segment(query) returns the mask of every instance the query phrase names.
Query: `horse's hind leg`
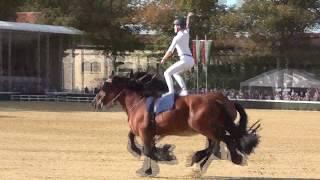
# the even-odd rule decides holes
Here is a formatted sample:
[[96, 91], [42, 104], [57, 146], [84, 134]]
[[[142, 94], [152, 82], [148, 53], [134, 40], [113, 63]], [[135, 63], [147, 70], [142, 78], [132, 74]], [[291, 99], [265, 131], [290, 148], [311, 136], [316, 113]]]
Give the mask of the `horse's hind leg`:
[[208, 139], [207, 138], [208, 142], [207, 148], [196, 152], [193, 156], [191, 162], [191, 166], [195, 164], [195, 163], [199, 163], [200, 169], [202, 171], [203, 171], [207, 168], [203, 168], [206, 166], [204, 165], [209, 165], [208, 161], [211, 155], [214, 153], [216, 142], [213, 142], [213, 140]]
[[191, 162], [188, 166], [192, 166], [195, 164], [193, 163], [198, 163], [204, 159], [208, 154], [208, 152], [212, 142], [210, 139], [207, 139], [208, 143], [207, 141], [207, 147], [204, 149], [196, 152], [192, 155]]
[[141, 156], [141, 152], [142, 153], [140, 148], [136, 146], [138, 145], [136, 144], [135, 139], [135, 135], [130, 131], [128, 135], [129, 140], [128, 143], [128, 148], [129, 152], [135, 156]]
[[229, 150], [231, 157], [231, 161], [234, 163], [239, 165], [243, 163], [243, 157], [237, 152], [237, 148], [236, 143], [232, 137], [228, 135], [225, 135], [224, 137], [224, 141], [226, 144]]
[[192, 156], [190, 164], [187, 164], [187, 166], [192, 166], [196, 163], [198, 163], [206, 156], [207, 152], [207, 148], [202, 150], [201, 150], [194, 153]]

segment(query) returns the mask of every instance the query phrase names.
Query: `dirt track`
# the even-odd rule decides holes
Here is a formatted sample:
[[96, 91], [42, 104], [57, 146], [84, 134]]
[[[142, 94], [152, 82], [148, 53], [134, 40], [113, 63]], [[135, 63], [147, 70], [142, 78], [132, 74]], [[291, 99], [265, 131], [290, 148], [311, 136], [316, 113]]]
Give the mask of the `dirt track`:
[[[0, 102], [0, 179], [10, 180], [57, 179], [74, 180], [91, 179], [97, 180], [108, 179], [139, 179], [135, 172], [141, 167], [142, 161], [132, 156], [127, 150], [127, 137], [128, 129], [125, 113], [115, 111], [111, 112], [93, 112], [90, 106], [86, 104], [68, 103], [12, 103]], [[248, 166], [237, 166], [228, 161], [213, 161], [207, 172], [202, 177], [212, 179], [227, 177], [251, 177], [300, 178], [320, 178], [320, 112], [294, 111], [248, 110], [249, 118], [253, 121], [262, 118], [261, 143], [254, 154], [248, 158]], [[185, 166], [187, 157], [192, 152], [203, 148], [205, 144], [204, 138], [200, 136], [192, 137], [167, 137], [161, 143], [176, 144], [175, 154], [180, 162], [176, 165], [169, 165], [161, 164], [159, 177], [165, 179], [190, 179], [192, 170]]]

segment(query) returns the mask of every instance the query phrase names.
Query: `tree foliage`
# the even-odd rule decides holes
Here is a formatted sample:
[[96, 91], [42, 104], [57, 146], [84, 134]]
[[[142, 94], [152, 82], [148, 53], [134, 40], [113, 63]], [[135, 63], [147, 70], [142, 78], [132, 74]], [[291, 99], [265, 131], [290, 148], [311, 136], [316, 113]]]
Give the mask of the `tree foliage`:
[[252, 39], [258, 42], [264, 43], [267, 42], [270, 47], [286, 45], [285, 42], [296, 35], [304, 32], [307, 27], [310, 27], [316, 23], [318, 19], [318, 13], [320, 5], [318, 0], [246, 0], [241, 8], [228, 14], [220, 19], [226, 25], [226, 29], [232, 30], [233, 32], [238, 31], [244, 31], [249, 32]]
[[11, 1], [5, 0], [0, 0], [0, 20], [10, 21], [14, 21], [16, 17], [16, 12], [18, 9], [23, 3], [21, 0], [9, 0]]
[[173, 1], [163, 0], [155, 0], [141, 8], [137, 14], [137, 18], [144, 26], [146, 28], [157, 30], [158, 33], [156, 37], [153, 45], [153, 49], [160, 50], [165, 50], [170, 42], [174, 34], [173, 29], [173, 20], [178, 17], [183, 17], [185, 18], [188, 12], [193, 12], [196, 14], [191, 19], [191, 37], [195, 39], [196, 37], [203, 38], [207, 35], [208, 39], [214, 37], [216, 29], [215, 25], [217, 21], [216, 16], [223, 11], [223, 8], [219, 5], [217, 0], [203, 0], [199, 1], [195, 0], [177, 0]]

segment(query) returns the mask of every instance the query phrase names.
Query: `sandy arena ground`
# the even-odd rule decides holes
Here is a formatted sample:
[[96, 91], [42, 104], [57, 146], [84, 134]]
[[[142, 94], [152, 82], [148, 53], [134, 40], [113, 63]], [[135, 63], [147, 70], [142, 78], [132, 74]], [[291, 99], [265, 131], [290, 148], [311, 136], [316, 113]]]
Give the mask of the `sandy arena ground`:
[[[136, 172], [141, 166], [143, 160], [132, 156], [127, 150], [127, 138], [128, 128], [125, 114], [117, 109], [113, 109], [113, 112], [92, 112], [92, 108], [87, 104], [72, 103], [0, 102], [0, 180], [24, 180], [47, 179], [78, 180], [91, 179], [95, 180], [124, 179], [140, 179]], [[219, 160], [213, 161], [207, 172], [201, 178], [206, 179], [224, 179], [230, 177], [259, 177], [282, 178], [320, 178], [320, 112], [263, 110], [247, 110], [251, 123], [258, 119], [262, 119], [261, 142], [255, 153], [249, 157], [248, 166], [237, 166], [228, 161]], [[204, 148], [205, 140], [201, 135], [191, 137], [167, 137], [161, 143], [175, 144], [176, 148], [174, 152], [180, 162], [176, 165], [160, 164], [160, 173], [156, 179], [191, 179], [192, 169], [185, 166], [187, 158], [192, 152]]]

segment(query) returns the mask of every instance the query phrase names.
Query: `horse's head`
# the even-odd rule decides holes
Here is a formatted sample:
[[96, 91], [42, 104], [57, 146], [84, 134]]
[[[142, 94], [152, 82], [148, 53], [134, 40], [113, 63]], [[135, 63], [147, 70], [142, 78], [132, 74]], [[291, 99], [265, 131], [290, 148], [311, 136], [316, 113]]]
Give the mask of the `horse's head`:
[[126, 87], [126, 86], [128, 82], [128, 78], [116, 76], [111, 79], [109, 79], [106, 81], [104, 83], [102, 87], [96, 95], [92, 102], [92, 104], [95, 108], [97, 110], [101, 110], [105, 104], [107, 108], [108, 107], [112, 106], [114, 102], [118, 100], [118, 99], [121, 95]]
[[139, 72], [132, 74], [128, 77], [115, 76], [111, 79], [105, 81], [103, 86], [97, 94], [92, 103], [96, 110], [101, 110], [105, 104], [107, 107], [112, 105], [121, 96], [125, 89], [134, 92], [140, 96], [158, 96], [167, 89], [166, 83], [156, 78], [156, 75], [152, 75], [144, 72]]

